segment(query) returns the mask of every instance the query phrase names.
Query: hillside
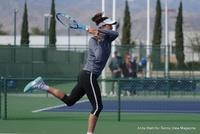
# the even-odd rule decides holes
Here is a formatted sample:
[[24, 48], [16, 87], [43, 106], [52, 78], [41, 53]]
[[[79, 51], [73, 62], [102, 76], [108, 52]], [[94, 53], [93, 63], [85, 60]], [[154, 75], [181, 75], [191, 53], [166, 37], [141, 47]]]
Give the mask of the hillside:
[[[56, 4], [56, 12], [63, 12], [67, 13], [84, 25], [94, 26], [94, 25], [90, 18], [96, 13], [102, 11], [101, 4], [101, 0], [81, 0], [83, 1], [77, 0], [55, 0]], [[14, 25], [14, 10], [15, 8], [19, 10], [17, 14], [17, 34], [20, 34], [21, 30], [21, 25], [24, 7], [24, 0], [0, 0], [0, 23], [3, 23], [3, 30], [8, 31], [12, 34]], [[132, 22], [132, 38], [140, 40], [146, 40], [146, 0], [129, 0], [129, 6], [131, 14]], [[44, 14], [50, 13], [51, 4], [51, 0], [27, 0], [28, 11], [29, 27], [39, 27], [42, 31], [44, 28]], [[183, 2], [184, 28], [186, 30], [200, 30], [200, 25], [199, 27], [200, 19], [200, 0], [182, 0]], [[120, 19], [121, 25], [122, 27], [125, 2], [125, 0], [116, 0], [117, 4], [116, 5], [117, 8], [116, 13], [116, 20]], [[151, 0], [151, 32], [152, 32], [155, 13], [155, 8], [156, 0]], [[112, 17], [112, 0], [106, 0], [106, 16]], [[168, 7], [171, 9], [178, 9], [180, 0], [168, 0]], [[67, 29], [58, 23], [57, 24], [57, 35], [68, 35]], [[169, 30], [174, 30], [175, 19], [169, 19]], [[70, 34], [85, 34], [85, 32], [80, 30], [73, 30]], [[177, 11], [169, 14], [169, 18], [173, 18], [177, 15]], [[164, 32], [164, 12], [163, 14], [162, 19], [163, 30]], [[162, 6], [164, 9], [164, 1], [162, 0]]]

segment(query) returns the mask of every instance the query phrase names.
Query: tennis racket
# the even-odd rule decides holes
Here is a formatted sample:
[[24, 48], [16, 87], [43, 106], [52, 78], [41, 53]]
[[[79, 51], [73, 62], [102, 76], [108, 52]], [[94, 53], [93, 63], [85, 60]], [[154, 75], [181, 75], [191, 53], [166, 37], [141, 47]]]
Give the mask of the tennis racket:
[[60, 23], [69, 28], [76, 29], [80, 29], [87, 30], [89, 29], [84, 26], [80, 24], [74, 19], [68, 15], [64, 13], [57, 13], [56, 16], [57, 19]]

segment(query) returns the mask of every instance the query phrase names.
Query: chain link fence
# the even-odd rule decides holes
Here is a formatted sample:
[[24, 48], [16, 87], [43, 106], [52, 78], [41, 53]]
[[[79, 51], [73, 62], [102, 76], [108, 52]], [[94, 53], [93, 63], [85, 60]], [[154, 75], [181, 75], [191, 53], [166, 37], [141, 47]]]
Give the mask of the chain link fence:
[[[164, 121], [168, 120], [185, 121], [189, 120], [192, 121], [199, 121], [200, 117], [200, 106], [199, 108], [200, 100], [200, 79], [188, 78], [172, 78], [168, 79], [160, 78], [138, 78], [136, 79], [104, 79], [106, 80], [99, 79], [100, 88], [106, 88], [107, 96], [102, 96], [104, 108], [100, 116], [100, 120], [132, 121], [135, 120], [159, 120]], [[49, 119], [72, 120], [87, 120], [91, 109], [90, 104], [86, 96], [85, 96], [73, 106], [71, 107], [66, 106], [63, 102], [49, 94], [39, 91], [33, 91], [29, 93], [23, 93], [24, 86], [33, 79], [5, 78], [1, 77], [1, 94], [0, 117], [3, 119]], [[62, 90], [67, 94], [69, 94], [76, 83], [76, 79], [52, 79], [46, 78], [45, 81], [48, 85]], [[116, 94], [110, 94], [113, 81], [115, 84], [115, 90]]]
[[[200, 88], [199, 53], [189, 47], [185, 47], [184, 51], [185, 57], [185, 63], [186, 67], [183, 70], [177, 67], [178, 63], [176, 59], [175, 51], [173, 48], [169, 48], [169, 54], [165, 54], [165, 46], [159, 47], [160, 57], [157, 57], [159, 63], [156, 68], [154, 64], [150, 63], [150, 72], [144, 72], [143, 76], [139, 73], [137, 79], [124, 79], [123, 77], [119, 79], [111, 79], [111, 73], [107, 64], [105, 71], [106, 78], [99, 77], [99, 85], [101, 90], [106, 92], [106, 94], [102, 94], [104, 108], [100, 116], [100, 120], [113, 120], [120, 121], [155, 120], [164, 121], [168, 120], [181, 121], [185, 120], [196, 121], [200, 121], [200, 106], [199, 108]], [[7, 46], [9, 47], [0, 46], [0, 74], [1, 78], [0, 83], [0, 119], [49, 119], [72, 120], [87, 120], [91, 109], [90, 103], [85, 95], [84, 97], [72, 107], [68, 107], [61, 101], [51, 95], [50, 94], [38, 91], [33, 91], [29, 93], [23, 93], [23, 90], [27, 83], [28, 83], [36, 77], [42, 76], [47, 84], [53, 87], [63, 90], [66, 94], [70, 94], [72, 89], [77, 82], [76, 77], [79, 72], [82, 68], [85, 62], [87, 55], [87, 46], [70, 46], [71, 48], [60, 49], [50, 48], [42, 48], [38, 47], [30, 48], [17, 47]], [[147, 57], [146, 52], [146, 46], [141, 44], [135, 47], [126, 45], [126, 46], [117, 45], [116, 48], [124, 62], [124, 56], [128, 54], [132, 57], [137, 54], [138, 58], [138, 62], [143, 58]], [[166, 78], [166, 55], [169, 56], [168, 73]], [[110, 94], [114, 82], [114, 94]], [[146, 78], [146, 73], [150, 73], [150, 77]]]
[[[22, 47], [16, 47], [8, 46], [10, 47], [0, 46], [0, 76], [6, 76], [11, 75], [18, 78], [33, 78], [38, 76], [42, 76], [48, 78], [72, 78], [76, 77], [79, 72], [83, 67], [87, 57], [87, 46], [72, 45], [68, 48], [63, 48], [58, 45], [57, 48], [42, 48], [38, 46], [32, 48]], [[199, 53], [195, 51], [188, 46], [185, 46], [184, 54], [185, 56], [185, 68], [178, 68], [178, 62], [176, 59], [175, 50], [171, 48], [168, 48], [170, 53], [166, 55], [165, 51], [166, 47], [162, 45], [159, 49], [160, 56], [156, 56], [156, 61], [152, 54], [151, 56], [150, 72], [146, 72], [152, 77], [167, 77], [165, 76], [174, 77], [200, 77], [199, 67], [200, 65]], [[146, 52], [147, 47], [142, 44], [138, 46], [122, 45], [116, 45], [116, 50], [118, 50], [120, 56], [123, 62], [125, 55], [130, 54], [131, 60], [135, 54], [138, 57], [137, 62], [138, 63], [143, 59], [147, 57]], [[111, 73], [107, 64], [106, 67], [106, 77], [110, 77]], [[166, 61], [166, 56], [169, 56], [169, 61]], [[150, 48], [151, 52], [155, 48]], [[194, 49], [198, 51], [198, 48]], [[154, 61], [156, 63], [151, 63]], [[145, 74], [142, 76], [146, 76]]]

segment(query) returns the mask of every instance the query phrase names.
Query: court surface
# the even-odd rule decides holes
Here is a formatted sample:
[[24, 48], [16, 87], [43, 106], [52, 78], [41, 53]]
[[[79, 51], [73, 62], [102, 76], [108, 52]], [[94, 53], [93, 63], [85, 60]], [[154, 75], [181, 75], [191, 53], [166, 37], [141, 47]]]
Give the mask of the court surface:
[[[200, 113], [200, 109], [199, 104], [200, 106], [200, 101], [196, 101], [170, 100], [121, 100], [120, 107], [119, 105], [117, 100], [104, 100], [103, 103], [104, 109], [103, 107], [103, 112], [118, 112], [119, 108], [120, 108], [120, 112], [135, 113], [183, 113], [198, 114]], [[91, 106], [89, 101], [87, 100], [83, 101], [80, 101], [74, 105], [70, 107], [64, 104], [64, 105], [55, 106], [53, 107], [49, 107], [32, 111], [33, 112], [90, 112], [91, 110]]]

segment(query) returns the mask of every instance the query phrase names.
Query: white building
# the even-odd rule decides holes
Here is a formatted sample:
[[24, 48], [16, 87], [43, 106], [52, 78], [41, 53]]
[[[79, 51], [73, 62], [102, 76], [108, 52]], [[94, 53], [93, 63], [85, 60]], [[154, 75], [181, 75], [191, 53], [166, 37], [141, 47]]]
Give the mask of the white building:
[[[88, 36], [84, 35], [86, 36], [69, 36], [71, 37], [65, 36], [57, 36], [56, 39], [57, 39], [56, 46], [58, 50], [66, 50], [70, 49], [72, 51], [74, 50], [79, 51], [84, 50], [86, 49], [88, 44], [88, 39], [90, 38], [89, 34]], [[31, 35], [29, 39], [30, 41], [29, 46], [32, 47], [36, 47], [40, 48], [46, 47], [45, 44], [45, 37], [43, 36], [33, 36]], [[0, 36], [0, 44], [3, 45], [14, 45], [14, 36]], [[20, 42], [21, 36], [16, 36], [16, 45], [19, 46], [20, 44]]]
[[[198, 38], [199, 40], [200, 41], [200, 33], [199, 31], [185, 31], [184, 34], [184, 50], [185, 58], [185, 62], [192, 61], [200, 61], [200, 56], [199, 58], [200, 52], [200, 50], [198, 54], [198, 52], [194, 52], [194, 47], [192, 50], [191, 40], [194, 43], [200, 48], [200, 43], [199, 41], [199, 44], [197, 44], [197, 40], [194, 39]], [[170, 53], [170, 60], [171, 62], [175, 62], [176, 61], [175, 54], [175, 33], [174, 31], [170, 31], [169, 33], [169, 37]]]
[[[57, 41], [56, 44], [57, 50], [61, 50], [80, 51], [84, 51], [87, 49], [88, 41], [91, 36], [92, 35], [87, 34], [83, 36], [77, 36], [73, 35], [69, 37], [67, 36], [58, 36], [56, 37]], [[200, 61], [200, 52], [193, 52], [195, 51], [191, 49], [191, 39], [194, 40], [194, 38], [199, 38], [199, 42], [200, 40], [200, 32], [198, 31], [188, 31], [184, 32], [184, 46], [185, 62], [192, 61]], [[40, 48], [46, 47], [45, 44], [45, 36], [37, 36], [31, 35], [29, 39], [30, 41], [29, 46], [32, 47], [42, 47]], [[170, 31], [169, 33], [170, 57], [170, 62], [176, 62], [175, 49], [175, 33], [174, 31]], [[0, 45], [14, 45], [14, 36], [0, 36]], [[16, 36], [16, 45], [20, 46], [20, 42], [21, 36], [17, 35], [19, 36]], [[116, 44], [119, 44], [119, 37], [116, 41]], [[138, 54], [138, 52], [134, 52], [134, 54]], [[194, 43], [198, 43], [196, 42], [194, 41]], [[198, 44], [199, 46], [200, 48], [200, 44]]]

